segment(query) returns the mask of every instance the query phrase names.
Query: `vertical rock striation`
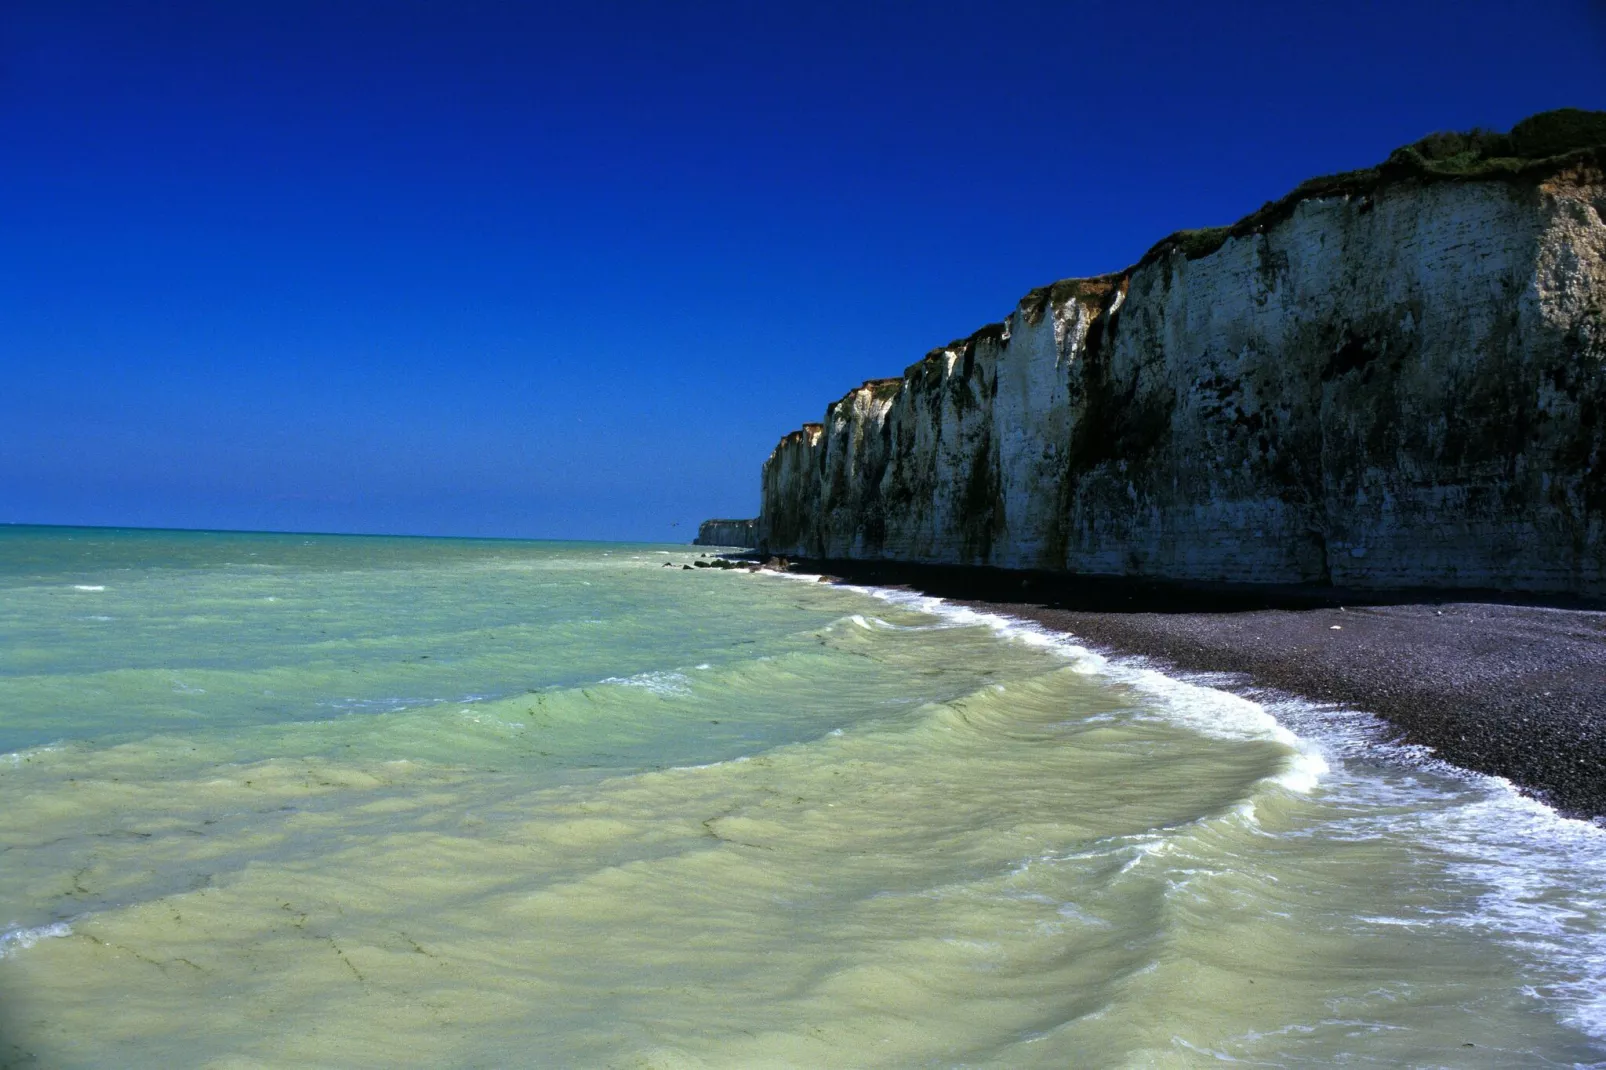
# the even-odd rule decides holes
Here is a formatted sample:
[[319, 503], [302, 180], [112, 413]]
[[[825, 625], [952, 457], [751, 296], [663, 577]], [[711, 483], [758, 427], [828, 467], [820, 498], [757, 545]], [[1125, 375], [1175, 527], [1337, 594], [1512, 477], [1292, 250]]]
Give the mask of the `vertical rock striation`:
[[798, 556], [985, 565], [1183, 580], [1382, 587], [1477, 587], [1606, 595], [1606, 149], [1606, 113], [1564, 112], [1534, 117], [1507, 134], [1439, 135], [1397, 152], [1381, 167], [1314, 181], [1229, 228], [1172, 235], [1125, 272], [1032, 290], [1006, 320], [932, 352], [895, 379], [870, 380], [829, 406], [823, 421], [786, 435], [764, 465], [756, 542], [762, 550]]

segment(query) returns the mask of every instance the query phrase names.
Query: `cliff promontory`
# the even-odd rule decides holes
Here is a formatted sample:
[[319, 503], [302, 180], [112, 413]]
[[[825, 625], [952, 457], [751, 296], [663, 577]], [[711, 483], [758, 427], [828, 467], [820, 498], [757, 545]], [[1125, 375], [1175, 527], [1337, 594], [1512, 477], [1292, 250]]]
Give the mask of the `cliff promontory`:
[[746, 548], [753, 548], [756, 544], [756, 519], [712, 519], [700, 523], [698, 536], [693, 540], [694, 545]]
[[1505, 589], [1606, 596], [1606, 113], [1567, 110], [1536, 115], [1506, 133], [1439, 134], [1397, 151], [1378, 167], [1312, 181], [1229, 227], [1171, 235], [1124, 272], [1064, 281], [1027, 293], [1007, 319], [931, 352], [897, 378], [870, 380], [829, 406], [822, 421], [785, 435], [764, 466], [756, 542], [763, 551], [802, 557], [968, 564], [1192, 581]]

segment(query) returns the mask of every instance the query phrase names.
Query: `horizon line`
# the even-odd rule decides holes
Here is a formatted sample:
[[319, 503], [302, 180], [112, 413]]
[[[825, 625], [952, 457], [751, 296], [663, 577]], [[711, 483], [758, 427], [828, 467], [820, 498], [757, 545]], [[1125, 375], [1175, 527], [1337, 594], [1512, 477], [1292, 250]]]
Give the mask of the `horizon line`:
[[44, 523], [24, 521], [0, 521], [0, 528], [43, 528], [63, 530], [163, 532], [170, 533], [203, 534], [304, 536], [340, 538], [442, 539], [464, 541], [606, 543], [622, 545], [665, 545], [653, 540], [627, 540], [528, 536], [450, 535], [406, 533], [312, 531], [268, 529], [238, 529], [224, 528], [132, 525]]

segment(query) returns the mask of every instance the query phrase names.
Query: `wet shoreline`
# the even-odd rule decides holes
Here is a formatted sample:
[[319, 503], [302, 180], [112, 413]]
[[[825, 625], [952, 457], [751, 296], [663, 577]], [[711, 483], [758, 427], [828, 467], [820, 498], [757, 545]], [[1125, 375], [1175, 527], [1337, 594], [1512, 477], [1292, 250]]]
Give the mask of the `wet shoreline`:
[[1243, 674], [1251, 686], [1344, 705], [1380, 716], [1397, 730], [1395, 741], [1430, 747], [1444, 761], [1479, 772], [1501, 776], [1570, 817], [1606, 819], [1606, 610], [1586, 602], [1485, 592], [1404, 591], [1363, 592], [1321, 588], [1260, 588], [1166, 584], [989, 569], [838, 561], [808, 561], [793, 566], [849, 582], [903, 587], [1038, 623], [1107, 653], [1141, 656], [1176, 670]]

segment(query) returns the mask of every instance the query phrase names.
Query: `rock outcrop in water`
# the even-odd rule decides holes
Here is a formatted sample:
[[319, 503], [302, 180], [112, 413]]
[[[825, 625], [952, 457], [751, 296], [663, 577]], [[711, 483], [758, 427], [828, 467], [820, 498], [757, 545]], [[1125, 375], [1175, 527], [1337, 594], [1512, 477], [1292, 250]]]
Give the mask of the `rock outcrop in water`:
[[[870, 380], [828, 407], [824, 421], [786, 434], [765, 464], [755, 542], [764, 551], [805, 557], [969, 564], [1180, 580], [1385, 587], [1496, 588], [1606, 596], [1606, 113], [1569, 110], [1535, 116], [1505, 134], [1436, 135], [1393, 154], [1383, 166], [1313, 181], [1228, 228], [1176, 233], [1119, 274], [1063, 281], [1027, 294], [1007, 319], [932, 352], [897, 378]], [[714, 542], [743, 544], [722, 529]]]

